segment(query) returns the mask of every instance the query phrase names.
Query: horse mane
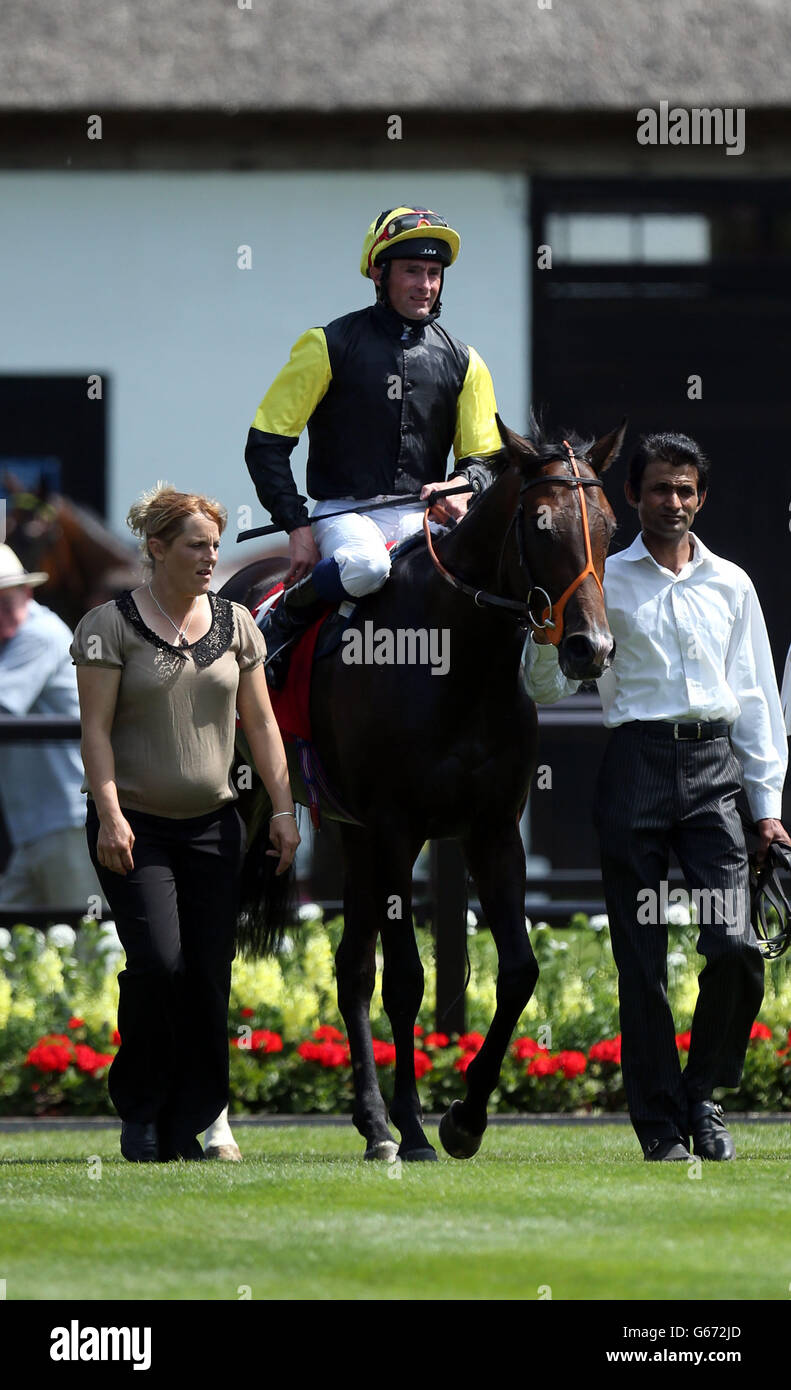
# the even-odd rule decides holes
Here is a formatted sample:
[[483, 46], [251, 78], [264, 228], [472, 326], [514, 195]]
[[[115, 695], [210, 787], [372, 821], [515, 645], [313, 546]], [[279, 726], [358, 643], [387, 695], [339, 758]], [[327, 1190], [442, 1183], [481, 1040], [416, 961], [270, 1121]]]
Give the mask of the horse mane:
[[536, 449], [541, 463], [546, 463], [565, 455], [562, 445], [565, 440], [578, 458], [585, 459], [595, 440], [591, 438], [584, 438], [575, 431], [553, 431], [545, 423], [541, 411], [531, 410], [528, 431], [525, 437]]

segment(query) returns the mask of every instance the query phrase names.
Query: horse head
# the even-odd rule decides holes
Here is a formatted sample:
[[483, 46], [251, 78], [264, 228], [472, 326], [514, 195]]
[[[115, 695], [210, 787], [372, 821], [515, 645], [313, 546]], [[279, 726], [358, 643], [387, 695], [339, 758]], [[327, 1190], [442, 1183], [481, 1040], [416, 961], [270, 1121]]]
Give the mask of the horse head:
[[604, 562], [616, 524], [600, 478], [620, 453], [627, 422], [594, 442], [572, 433], [562, 439], [550, 436], [532, 416], [530, 437], [521, 437], [497, 419], [505, 451], [505, 465], [499, 476], [517, 471], [521, 479], [507, 545], [503, 549], [503, 573], [509, 588], [525, 601], [537, 641], [557, 645], [560, 668], [570, 680], [596, 680], [611, 663], [615, 644], [607, 622], [602, 586]]

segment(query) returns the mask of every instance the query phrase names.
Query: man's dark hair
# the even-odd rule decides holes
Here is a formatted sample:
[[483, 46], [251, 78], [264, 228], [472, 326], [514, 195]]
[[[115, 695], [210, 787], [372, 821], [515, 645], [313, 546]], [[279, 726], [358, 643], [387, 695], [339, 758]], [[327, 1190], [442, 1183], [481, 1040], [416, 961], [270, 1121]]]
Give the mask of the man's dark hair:
[[628, 466], [628, 481], [636, 497], [640, 496], [642, 480], [647, 465], [659, 459], [676, 467], [692, 466], [697, 470], [699, 495], [707, 490], [710, 463], [698, 444], [687, 435], [671, 433], [659, 433], [642, 436]]

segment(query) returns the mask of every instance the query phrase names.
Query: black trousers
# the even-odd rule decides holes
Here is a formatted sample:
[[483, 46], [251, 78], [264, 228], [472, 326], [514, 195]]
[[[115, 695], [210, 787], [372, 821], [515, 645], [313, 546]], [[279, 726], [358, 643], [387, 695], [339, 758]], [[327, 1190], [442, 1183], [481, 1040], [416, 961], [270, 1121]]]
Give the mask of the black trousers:
[[229, 1089], [227, 1016], [238, 898], [238, 880], [246, 842], [245, 826], [233, 804], [202, 817], [179, 820], [122, 810], [135, 835], [133, 870], [123, 877], [100, 866], [96, 854], [99, 822], [94, 803], [89, 798], [86, 828], [89, 850], [126, 954], [125, 969], [120, 973], [118, 1026], [122, 1041], [108, 1074], [110, 1097], [123, 1120], [157, 1124], [161, 1148], [172, 1153], [185, 1152], [198, 1134], [214, 1121], [227, 1102]]
[[[741, 768], [726, 737], [697, 742], [662, 739], [647, 725], [626, 724], [612, 731], [598, 779], [593, 813], [600, 840], [603, 878], [613, 951], [618, 970], [623, 1074], [631, 1121], [644, 1148], [653, 1138], [689, 1137], [688, 1105], [711, 1097], [714, 1086], [736, 1087], [740, 1082], [751, 1026], [762, 1002], [764, 983], [763, 960], [750, 922], [747, 854], [736, 799], [741, 787]], [[661, 905], [671, 849], [677, 856], [689, 889], [700, 891], [698, 952], [705, 957], [686, 1067], [682, 1073], [667, 994], [667, 929], [659, 911], [651, 912], [651, 904]]]

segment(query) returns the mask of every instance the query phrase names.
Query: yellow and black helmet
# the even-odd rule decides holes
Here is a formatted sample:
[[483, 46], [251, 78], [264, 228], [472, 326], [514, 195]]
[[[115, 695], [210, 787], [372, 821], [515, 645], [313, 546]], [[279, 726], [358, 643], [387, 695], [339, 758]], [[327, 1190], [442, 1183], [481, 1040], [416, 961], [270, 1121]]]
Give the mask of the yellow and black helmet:
[[383, 211], [371, 224], [364, 239], [360, 267], [363, 276], [369, 279], [371, 269], [375, 264], [396, 258], [419, 257], [435, 257], [444, 268], [455, 261], [460, 247], [460, 236], [441, 216], [427, 209], [403, 206]]

